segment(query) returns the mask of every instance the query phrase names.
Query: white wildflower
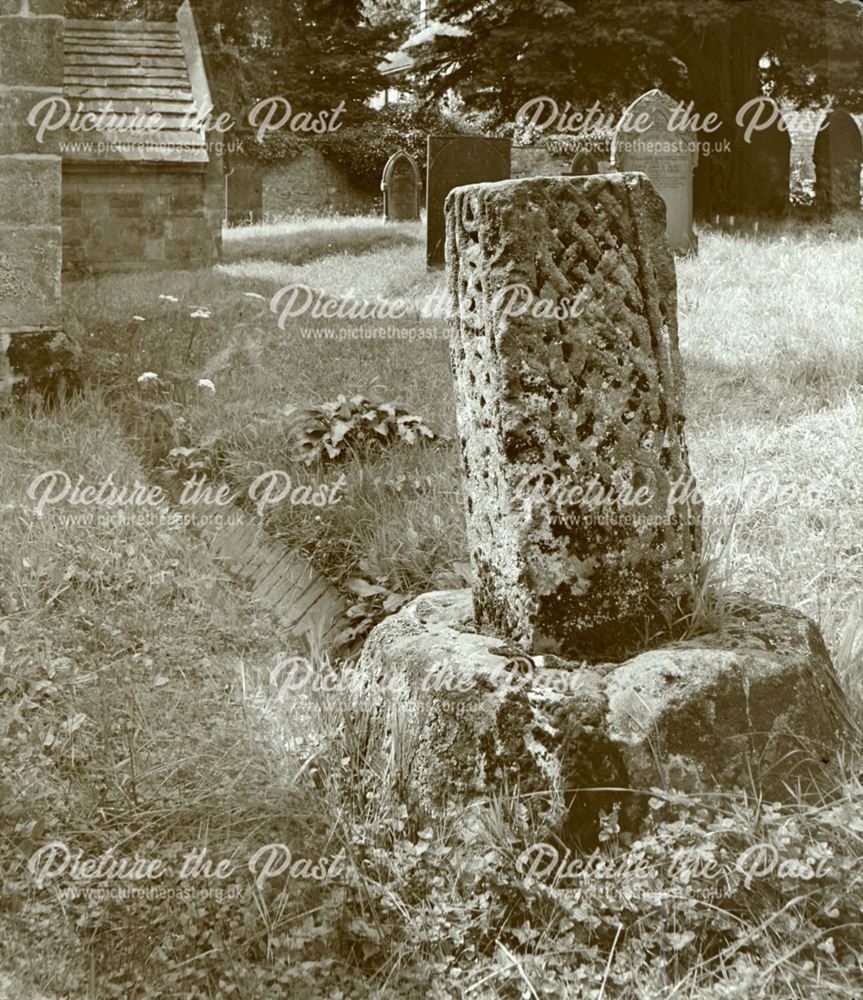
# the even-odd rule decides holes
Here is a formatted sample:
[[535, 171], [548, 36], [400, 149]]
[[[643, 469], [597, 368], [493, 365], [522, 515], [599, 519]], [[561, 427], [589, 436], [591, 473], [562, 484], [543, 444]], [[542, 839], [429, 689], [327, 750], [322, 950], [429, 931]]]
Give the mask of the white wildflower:
[[143, 383], [154, 380], [158, 380], [159, 375], [158, 377], [157, 373], [151, 372], [145, 372], [138, 376], [137, 380], [139, 383]]
[[191, 318], [199, 318], [206, 319], [210, 318], [211, 314], [209, 310], [203, 307], [198, 307], [191, 314]]
[[143, 322], [145, 321], [145, 317], [139, 315], [135, 315], [131, 318], [136, 321]]
[[206, 389], [214, 393], [216, 392], [215, 386], [212, 381], [208, 379], [202, 378], [197, 381], [197, 385], [202, 388]]
[[167, 294], [160, 294], [158, 299], [176, 303], [180, 300], [175, 296]]

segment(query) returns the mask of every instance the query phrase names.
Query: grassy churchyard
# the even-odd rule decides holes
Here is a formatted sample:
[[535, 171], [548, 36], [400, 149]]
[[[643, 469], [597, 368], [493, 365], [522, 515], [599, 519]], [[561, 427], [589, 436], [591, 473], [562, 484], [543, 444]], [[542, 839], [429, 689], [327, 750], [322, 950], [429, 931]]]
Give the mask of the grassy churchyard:
[[[531, 798], [513, 787], [477, 807], [471, 824], [423, 815], [404, 793], [402, 734], [387, 742], [343, 685], [283, 684], [285, 663], [307, 651], [212, 558], [205, 539], [170, 519], [167, 507], [108, 511], [95, 504], [39, 501], [50, 469], [66, 472], [72, 486], [144, 483], [162, 469], [201, 474], [241, 495], [267, 470], [288, 471], [293, 486], [338, 486], [338, 503], [278, 502], [261, 507], [265, 529], [305, 555], [348, 598], [358, 635], [413, 594], [465, 586], [469, 572], [445, 317], [423, 304], [440, 300], [444, 274], [426, 271], [421, 225], [355, 218], [228, 230], [223, 264], [210, 271], [144, 274], [68, 282], [64, 290], [67, 330], [84, 345], [80, 390], [52, 406], [31, 401], [0, 420], [0, 632], [4, 654], [0, 780], [4, 893], [0, 961], [9, 998], [332, 997], [806, 998], [820, 1000], [863, 995], [863, 787], [853, 759], [821, 801], [779, 806], [744, 791], [701, 797], [655, 792], [639, 845], [606, 818], [598, 863], [573, 885], [530, 876], [519, 859], [527, 846], [545, 841]], [[863, 707], [863, 285], [863, 230], [851, 218], [819, 226], [776, 225], [747, 237], [702, 230], [699, 256], [678, 261], [678, 302], [691, 464], [706, 501], [706, 615], [722, 615], [722, 596], [738, 589], [801, 610], [818, 623], [856, 713]], [[279, 290], [303, 285], [327, 297], [400, 304], [400, 318], [315, 318], [270, 302]], [[108, 852], [172, 866], [135, 882], [116, 878], [101, 893], [72, 869]], [[320, 407], [332, 452], [298, 430], [297, 408]], [[639, 849], [645, 865], [636, 875], [615, 862]], [[309, 671], [328, 678], [335, 667], [318, 660]], [[45, 875], [67, 859], [62, 877]]]

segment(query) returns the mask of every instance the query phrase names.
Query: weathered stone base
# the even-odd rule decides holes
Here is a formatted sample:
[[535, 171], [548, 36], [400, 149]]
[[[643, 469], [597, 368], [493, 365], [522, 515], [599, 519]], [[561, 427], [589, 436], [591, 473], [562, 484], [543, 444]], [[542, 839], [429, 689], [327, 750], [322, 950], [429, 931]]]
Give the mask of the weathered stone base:
[[78, 353], [77, 347], [61, 330], [14, 333], [0, 333], [0, 400], [9, 398], [15, 394], [31, 389], [51, 395], [58, 391], [61, 380], [71, 385], [77, 367]]
[[452, 799], [462, 802], [504, 786], [544, 794], [551, 803], [550, 822], [567, 838], [586, 846], [595, 841], [599, 812], [620, 801], [622, 823], [635, 830], [644, 812], [651, 787], [693, 792], [740, 787], [756, 789], [772, 799], [788, 799], [788, 787], [817, 785], [832, 773], [837, 745], [855, 728], [819, 630], [808, 618], [792, 610], [741, 597], [722, 631], [645, 652], [621, 664], [582, 666], [552, 657], [519, 658], [517, 648], [475, 631], [470, 591], [433, 592], [417, 599], [373, 629], [363, 650], [359, 669], [368, 683], [365, 696], [372, 699], [398, 741], [408, 741], [409, 785], [424, 806], [438, 812]]

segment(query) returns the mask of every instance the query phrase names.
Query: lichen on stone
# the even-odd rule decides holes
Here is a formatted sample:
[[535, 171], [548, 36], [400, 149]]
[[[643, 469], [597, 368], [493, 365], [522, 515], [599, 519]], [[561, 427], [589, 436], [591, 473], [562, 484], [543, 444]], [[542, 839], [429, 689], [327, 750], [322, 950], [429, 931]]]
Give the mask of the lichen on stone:
[[[496, 628], [531, 651], [595, 660], [620, 659], [671, 636], [686, 613], [699, 565], [701, 509], [696, 495], [673, 496], [674, 483], [692, 480], [683, 430], [683, 382], [676, 327], [676, 283], [673, 259], [665, 237], [663, 203], [647, 180], [639, 175], [600, 175], [576, 178], [537, 178], [454, 189], [447, 201], [447, 268], [453, 311], [451, 338], [458, 422], [466, 480], [468, 532], [474, 572], [474, 605], [478, 626]], [[572, 487], [596, 481], [604, 492], [645, 489], [650, 499], [640, 507], [592, 508], [583, 501], [561, 508], [552, 501], [530, 499], [523, 483], [549, 478]], [[529, 289], [536, 312], [507, 308], [509, 288]], [[578, 302], [578, 310], [550, 315], [549, 309]], [[613, 516], [597, 524], [596, 514]]]

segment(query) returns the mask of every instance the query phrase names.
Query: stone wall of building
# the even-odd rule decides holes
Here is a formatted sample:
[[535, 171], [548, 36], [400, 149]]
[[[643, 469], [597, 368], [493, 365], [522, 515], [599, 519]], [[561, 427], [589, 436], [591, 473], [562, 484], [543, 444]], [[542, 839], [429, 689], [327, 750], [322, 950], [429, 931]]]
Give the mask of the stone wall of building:
[[533, 176], [554, 176], [568, 173], [572, 157], [557, 155], [550, 152], [545, 146], [539, 145], [532, 146], [512, 146], [512, 178], [523, 178]]
[[611, 154], [609, 134], [582, 137], [575, 135], [558, 137], [561, 141], [554, 143], [558, 151], [554, 151], [547, 142], [541, 141], [529, 146], [513, 146], [511, 155], [512, 175], [513, 179], [535, 176], [553, 176], [570, 173], [573, 159], [578, 150], [583, 149], [593, 153], [600, 167], [600, 172], [606, 172], [610, 167]]
[[8, 394], [13, 386], [34, 382], [60, 371], [69, 360], [61, 328], [61, 162], [55, 133], [49, 133], [41, 145], [26, 120], [29, 110], [40, 100], [62, 91], [63, 57], [63, 0], [0, 0], [0, 396]]
[[221, 200], [216, 185], [205, 171], [164, 167], [99, 166], [68, 166], [64, 169], [62, 203], [64, 258], [64, 272], [68, 274], [94, 274], [167, 269], [191, 269], [210, 266], [218, 261], [221, 247]]

